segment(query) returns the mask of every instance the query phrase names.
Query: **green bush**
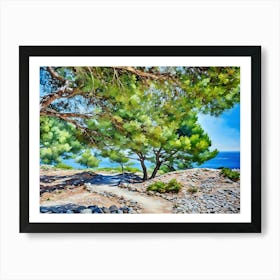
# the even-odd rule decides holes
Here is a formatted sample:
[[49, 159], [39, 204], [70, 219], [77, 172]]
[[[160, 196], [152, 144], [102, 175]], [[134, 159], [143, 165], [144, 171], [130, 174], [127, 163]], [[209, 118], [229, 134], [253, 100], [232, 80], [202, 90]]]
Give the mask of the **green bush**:
[[166, 184], [164, 182], [158, 181], [159, 182], [152, 183], [152, 184], [148, 186], [147, 191], [151, 191], [163, 193], [166, 192]]
[[198, 192], [198, 188], [196, 187], [189, 187], [188, 190], [189, 193], [193, 194], [197, 192]]
[[128, 167], [124, 167], [124, 171], [133, 173], [142, 172], [138, 169], [140, 168], [138, 168], [127, 166]]
[[223, 176], [227, 177], [232, 180], [234, 181], [238, 181], [240, 177], [240, 173], [236, 171], [232, 171], [231, 169], [227, 168], [222, 168], [221, 173]]
[[166, 187], [166, 192], [172, 192], [177, 193], [181, 190], [182, 186], [176, 179], [173, 179], [169, 181]]
[[147, 187], [147, 191], [152, 191], [162, 193], [170, 192], [174, 193], [178, 193], [181, 190], [182, 186], [176, 179], [171, 179], [167, 184], [165, 183], [160, 181], [152, 183], [152, 184]]
[[49, 170], [52, 170], [54, 167], [51, 165], [40, 165], [40, 168], [43, 170], [47, 170], [45, 171]]
[[[122, 168], [120, 167], [99, 167], [101, 168], [97, 168], [96, 171], [101, 171], [114, 173], [116, 172], [120, 172], [120, 173], [122, 172]], [[125, 166], [123, 170], [125, 172], [136, 173], [141, 171], [137, 168], [133, 167]]]
[[57, 163], [55, 167], [60, 169], [69, 170], [73, 169], [74, 168], [66, 164], [62, 163], [58, 163], [58, 165]]

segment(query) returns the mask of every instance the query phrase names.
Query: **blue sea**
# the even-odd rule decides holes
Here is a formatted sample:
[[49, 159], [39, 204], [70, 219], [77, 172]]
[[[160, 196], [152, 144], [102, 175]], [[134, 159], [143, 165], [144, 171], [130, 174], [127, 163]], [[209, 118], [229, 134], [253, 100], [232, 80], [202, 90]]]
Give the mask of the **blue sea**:
[[[218, 153], [218, 155], [214, 158], [206, 162], [199, 166], [197, 165], [193, 167], [213, 168], [216, 169], [221, 167], [225, 167], [233, 169], [235, 168], [238, 169], [240, 168], [240, 152], [238, 151], [229, 151], [227, 152], [223, 151]], [[109, 159], [105, 158], [101, 158], [101, 161], [99, 165], [100, 168], [109, 167], [119, 167], [119, 164], [110, 161]], [[84, 167], [78, 163], [73, 159], [67, 159], [62, 162], [64, 163], [71, 166], [75, 169], [83, 169], [86, 167]], [[140, 163], [137, 161], [132, 162], [132, 166], [141, 169]], [[152, 165], [152, 163], [148, 162], [146, 162], [146, 164], [149, 169]]]
[[217, 156], [214, 158], [206, 162], [199, 166], [199, 167], [210, 168], [215, 168], [225, 167], [233, 169], [240, 169], [240, 152], [238, 151], [229, 151], [225, 152], [219, 152]]

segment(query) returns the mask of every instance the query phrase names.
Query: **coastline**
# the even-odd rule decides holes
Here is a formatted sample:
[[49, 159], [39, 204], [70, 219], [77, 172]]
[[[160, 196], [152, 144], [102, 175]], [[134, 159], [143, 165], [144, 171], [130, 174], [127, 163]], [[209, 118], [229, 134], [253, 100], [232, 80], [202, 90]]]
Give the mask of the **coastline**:
[[[222, 167], [233, 169], [240, 169], [240, 151], [220, 151], [216, 157], [208, 161], [207, 161], [201, 165], [196, 165], [192, 168], [206, 168], [219, 169]], [[112, 162], [107, 158], [98, 157], [101, 161], [99, 165], [99, 168], [117, 168], [121, 166], [118, 163]], [[63, 159], [62, 163], [67, 165], [73, 169], [78, 170], [83, 170], [87, 169], [87, 168], [78, 163], [73, 159]], [[141, 166], [139, 162], [138, 161], [134, 161], [132, 160], [130, 165], [128, 165], [132, 167], [141, 170]], [[147, 167], [150, 168], [154, 165], [150, 161], [146, 161]], [[44, 165], [41, 161], [41, 166]]]

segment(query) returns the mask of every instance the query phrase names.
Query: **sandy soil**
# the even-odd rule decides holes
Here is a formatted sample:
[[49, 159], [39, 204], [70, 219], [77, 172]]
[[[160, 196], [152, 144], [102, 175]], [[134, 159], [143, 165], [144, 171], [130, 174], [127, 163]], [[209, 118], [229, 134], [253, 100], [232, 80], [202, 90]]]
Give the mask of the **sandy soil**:
[[115, 205], [120, 208], [120, 204], [117, 198], [107, 198], [102, 195], [97, 194], [93, 194], [85, 190], [84, 187], [77, 187], [75, 188], [56, 191], [49, 193], [47, 192], [41, 195], [40, 200], [40, 206], [49, 206], [62, 205], [66, 204], [71, 203], [84, 206], [97, 205], [101, 207], [110, 207], [111, 205]]

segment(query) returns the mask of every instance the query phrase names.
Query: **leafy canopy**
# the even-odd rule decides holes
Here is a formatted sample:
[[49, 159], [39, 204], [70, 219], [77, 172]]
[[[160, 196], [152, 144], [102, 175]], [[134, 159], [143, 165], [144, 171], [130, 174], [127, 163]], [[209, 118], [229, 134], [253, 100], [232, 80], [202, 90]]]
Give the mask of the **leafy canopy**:
[[140, 161], [143, 172], [143, 178], [147, 179], [147, 170], [145, 161], [150, 161], [154, 163], [154, 169], [150, 177], [155, 176], [159, 169], [167, 171], [191, 167], [194, 162], [200, 164], [216, 156], [217, 150], [210, 151], [211, 141], [198, 122], [197, 116], [199, 112], [217, 116], [225, 110], [233, 107], [235, 103], [239, 102], [240, 69], [236, 67], [124, 67], [41, 67], [41, 74], [41, 160], [48, 164], [59, 162], [64, 158], [75, 155], [80, 163], [86, 166], [96, 167], [98, 163], [97, 159], [92, 153], [90, 149], [95, 148], [103, 157], [107, 157], [121, 165], [129, 164], [129, 159], [135, 159]]

